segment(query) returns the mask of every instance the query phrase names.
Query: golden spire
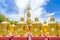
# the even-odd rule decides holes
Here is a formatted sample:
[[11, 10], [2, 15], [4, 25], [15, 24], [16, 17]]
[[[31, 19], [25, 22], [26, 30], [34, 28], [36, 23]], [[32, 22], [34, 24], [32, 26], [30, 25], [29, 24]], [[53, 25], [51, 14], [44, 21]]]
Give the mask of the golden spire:
[[27, 17], [30, 18], [31, 16], [29, 9], [30, 10], [31, 9], [29, 5], [28, 6], [28, 12]]
[[30, 5], [28, 5], [28, 10], [27, 19], [27, 23], [30, 27], [31, 24], [31, 21], [30, 16], [31, 18], [30, 9]]

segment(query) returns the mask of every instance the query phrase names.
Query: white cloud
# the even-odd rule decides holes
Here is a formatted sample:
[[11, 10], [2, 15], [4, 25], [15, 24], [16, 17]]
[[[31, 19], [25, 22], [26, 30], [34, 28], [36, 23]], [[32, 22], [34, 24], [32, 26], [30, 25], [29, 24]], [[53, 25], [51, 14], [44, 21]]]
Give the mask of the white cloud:
[[[8, 16], [11, 20], [15, 20], [19, 21], [20, 19], [20, 17], [24, 17], [24, 9], [28, 9], [27, 8], [29, 1], [30, 3], [31, 11], [30, 9], [31, 16], [31, 20], [34, 20], [35, 17], [38, 17], [40, 22], [44, 22], [42, 21], [47, 20], [48, 21], [51, 15], [54, 15], [54, 13], [49, 13], [44, 10], [44, 5], [46, 5], [49, 0], [15, 0], [17, 6], [19, 10], [19, 13], [15, 14], [13, 13], [8, 15]], [[27, 13], [28, 12], [25, 12], [25, 16]], [[25, 17], [27, 18], [26, 15]]]
[[53, 13], [46, 15], [49, 16], [54, 16], [55, 13], [53, 11]]
[[11, 20], [13, 20], [20, 21], [20, 17], [24, 17], [23, 14], [16, 14], [12, 13], [12, 14], [5, 15]]

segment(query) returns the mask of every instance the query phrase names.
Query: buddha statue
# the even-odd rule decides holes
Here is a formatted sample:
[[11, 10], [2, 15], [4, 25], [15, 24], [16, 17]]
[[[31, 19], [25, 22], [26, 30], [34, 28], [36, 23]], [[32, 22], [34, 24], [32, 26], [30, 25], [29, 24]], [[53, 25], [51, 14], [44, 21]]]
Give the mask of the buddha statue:
[[25, 22], [24, 23], [24, 18], [21, 18], [19, 23], [17, 23], [17, 36], [23, 36], [29, 31], [27, 26]]
[[48, 23], [49, 29], [49, 35], [52, 36], [57, 36], [57, 30], [58, 24], [54, 19], [52, 16], [50, 19], [49, 25]]
[[8, 28], [10, 23], [8, 22], [8, 18], [4, 18], [6, 19], [1, 23], [2, 35], [3, 36], [8, 36]]
[[38, 18], [36, 17], [34, 22], [32, 24], [31, 31], [34, 37], [35, 36], [41, 36], [41, 28], [42, 24], [40, 23], [39, 22]]
[[47, 23], [46, 22], [45, 20], [42, 26], [43, 35], [46, 35], [44, 34], [49, 35], [49, 28]]
[[17, 33], [17, 28], [15, 24], [15, 22], [13, 22], [9, 27], [9, 35], [16, 35]]

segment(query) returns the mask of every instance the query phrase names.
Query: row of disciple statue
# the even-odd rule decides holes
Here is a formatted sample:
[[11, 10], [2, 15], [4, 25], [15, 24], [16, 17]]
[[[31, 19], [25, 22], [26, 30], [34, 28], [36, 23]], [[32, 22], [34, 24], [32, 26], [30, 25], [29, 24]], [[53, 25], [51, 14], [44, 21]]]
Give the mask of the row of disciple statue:
[[[47, 25], [47, 22], [45, 20], [43, 24], [39, 22], [38, 18], [36, 17], [34, 21], [34, 23], [33, 21], [30, 25], [24, 22], [24, 18], [21, 18], [20, 21], [21, 22], [19, 22], [15, 25], [14, 21], [11, 25], [8, 21], [8, 18], [5, 18], [5, 21], [1, 22], [0, 25], [0, 36], [6, 36], [10, 35], [23, 36], [29, 33], [30, 32], [33, 36], [37, 36], [46, 35], [44, 34], [51, 36], [60, 36], [60, 24], [57, 24], [59, 23], [55, 21], [53, 17], [50, 18], [50, 21]], [[29, 22], [32, 20], [28, 21]]]

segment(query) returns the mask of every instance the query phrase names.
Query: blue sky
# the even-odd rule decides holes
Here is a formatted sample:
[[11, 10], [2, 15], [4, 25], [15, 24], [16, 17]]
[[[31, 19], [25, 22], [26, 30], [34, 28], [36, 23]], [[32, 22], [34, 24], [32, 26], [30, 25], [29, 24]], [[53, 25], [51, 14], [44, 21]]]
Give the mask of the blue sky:
[[45, 8], [48, 12], [55, 12], [60, 11], [59, 7], [60, 9], [60, 0], [52, 0], [50, 1], [49, 1]]
[[59, 19], [60, 21], [60, 0], [52, 0], [50, 1], [49, 1], [47, 5], [44, 7], [46, 11], [52, 13], [50, 12], [55, 12], [55, 16], [54, 14], [55, 19], [59, 21], [59, 23], [60, 23]]
[[[31, 10], [30, 10], [31, 16], [32, 16], [31, 18], [33, 20], [35, 17], [38, 17], [40, 19], [40, 22], [46, 20], [48, 21], [52, 14], [56, 20], [57, 21], [60, 23], [60, 0], [23, 0], [21, 1], [21, 0], [0, 0], [0, 12], [7, 16], [10, 20], [16, 20], [19, 21], [19, 19], [20, 17], [24, 17], [24, 12], [26, 13], [28, 13], [26, 12], [27, 11], [28, 3], [30, 4]], [[25, 11], [24, 11], [25, 10]], [[26, 15], [26, 14], [25, 14]], [[45, 15], [44, 15], [45, 14]]]
[[[12, 12], [17, 13], [18, 12], [17, 9], [14, 8], [17, 8], [15, 3], [14, 0], [6, 0], [4, 1], [4, 0], [2, 0], [0, 1], [0, 9], [1, 9], [6, 12], [7, 14]], [[0, 11], [1, 11], [1, 10]]]

